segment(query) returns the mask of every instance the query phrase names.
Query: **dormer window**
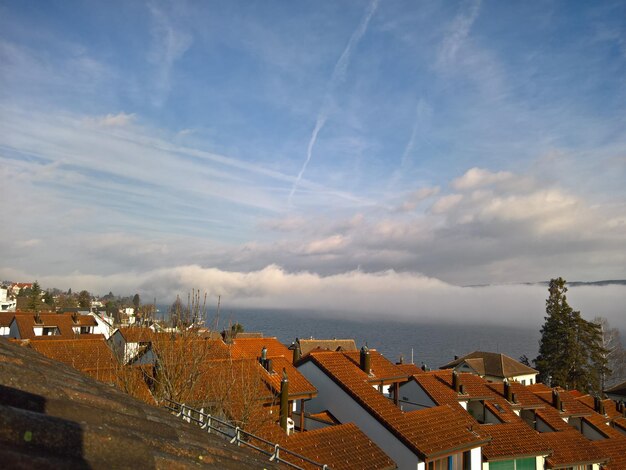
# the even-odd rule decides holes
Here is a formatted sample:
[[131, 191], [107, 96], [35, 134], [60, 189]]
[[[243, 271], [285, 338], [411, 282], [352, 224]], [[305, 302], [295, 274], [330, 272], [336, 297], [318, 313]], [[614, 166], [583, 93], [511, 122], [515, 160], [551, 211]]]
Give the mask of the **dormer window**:
[[42, 330], [42, 336], [53, 336], [60, 335], [60, 332], [58, 327], [54, 326], [52, 327], [43, 327]]

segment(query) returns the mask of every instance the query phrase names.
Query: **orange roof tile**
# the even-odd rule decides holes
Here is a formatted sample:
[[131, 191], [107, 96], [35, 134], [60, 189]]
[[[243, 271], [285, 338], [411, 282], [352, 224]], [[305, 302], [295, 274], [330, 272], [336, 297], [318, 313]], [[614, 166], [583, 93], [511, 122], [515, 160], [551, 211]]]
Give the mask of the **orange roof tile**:
[[68, 364], [81, 371], [107, 369], [117, 364], [112, 352], [103, 339], [91, 339], [51, 340], [44, 339], [37, 341], [31, 341], [28, 346], [47, 357]]
[[263, 347], [267, 347], [267, 353], [268, 357], [282, 356], [288, 358], [292, 358], [292, 352], [275, 337], [268, 337], [266, 338], [235, 338], [233, 341], [232, 353], [234, 358], [245, 358], [256, 359], [260, 357]]
[[626, 469], [626, 436], [623, 435], [620, 437], [602, 440], [593, 441], [592, 444], [601, 454], [609, 457], [609, 462], [603, 466], [603, 470], [621, 470]]
[[[564, 411], [560, 412], [565, 416], [586, 416], [592, 413], [589, 408], [579, 401], [567, 391], [559, 388], [557, 388], [562, 404]], [[546, 404], [552, 406], [552, 390], [550, 389], [546, 391], [532, 391], [538, 397]]]
[[[285, 448], [337, 470], [350, 470], [356, 468], [379, 469], [396, 469], [396, 464], [352, 422], [344, 425], [331, 426], [321, 429], [293, 434], [285, 439]], [[288, 454], [282, 455], [285, 459]]]
[[519, 422], [499, 424], [488, 424], [480, 425], [481, 433], [489, 436], [493, 439], [482, 450], [484, 456], [486, 460], [491, 461], [506, 460], [510, 459], [543, 455], [548, 455], [552, 452], [550, 446], [542, 440], [540, 434], [528, 427], [528, 425], [520, 420]]
[[[408, 375], [376, 350], [369, 350], [371, 361], [371, 373], [369, 381], [379, 383], [379, 382], [388, 383], [402, 381], [406, 381]], [[343, 351], [341, 352], [358, 367], [360, 367], [360, 351]]]
[[570, 467], [576, 465], [587, 465], [595, 463], [602, 463], [608, 460], [608, 455], [601, 450], [576, 430], [571, 428], [567, 431], [549, 432], [540, 434], [541, 438], [552, 448], [553, 452], [551, 456], [546, 459], [547, 468], [557, 468]]
[[426, 372], [421, 369], [421, 368], [414, 364], [410, 363], [406, 363], [402, 364], [396, 364], [396, 367], [401, 370], [408, 376], [424, 374]]
[[[60, 334], [48, 336], [47, 339], [75, 339], [78, 335], [74, 332], [73, 328], [83, 326], [80, 322], [90, 320], [82, 320], [80, 314], [78, 323], [74, 323], [71, 314], [40, 314], [42, 324], [36, 324], [34, 315], [20, 315], [15, 315], [14, 320], [17, 325], [21, 339], [34, 339], [39, 337], [35, 335], [34, 327], [57, 327]], [[94, 318], [89, 316], [89, 318], [95, 322]], [[89, 325], [92, 323], [86, 323]]]

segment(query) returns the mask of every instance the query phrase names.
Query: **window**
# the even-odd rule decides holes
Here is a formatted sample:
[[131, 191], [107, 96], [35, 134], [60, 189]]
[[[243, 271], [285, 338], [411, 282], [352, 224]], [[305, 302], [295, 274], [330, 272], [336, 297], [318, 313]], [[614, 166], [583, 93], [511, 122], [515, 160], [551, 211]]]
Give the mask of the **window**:
[[525, 379], [521, 381], [522, 386], [523, 385], [526, 385], [526, 380]]
[[490, 470], [536, 470], [536, 463], [535, 458], [524, 458], [522, 459], [510, 460], [506, 461], [490, 462], [489, 467]]
[[42, 335], [44, 336], [53, 335], [60, 335], [60, 333], [58, 327], [43, 327], [42, 331]]

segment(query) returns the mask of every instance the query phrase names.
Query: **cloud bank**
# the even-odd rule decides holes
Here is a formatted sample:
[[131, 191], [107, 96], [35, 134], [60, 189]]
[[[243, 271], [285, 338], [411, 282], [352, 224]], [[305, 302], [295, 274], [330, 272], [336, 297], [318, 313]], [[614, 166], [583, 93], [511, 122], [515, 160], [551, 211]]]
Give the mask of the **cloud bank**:
[[[45, 287], [57, 287], [72, 286], [74, 290], [83, 289], [103, 294], [111, 290], [117, 294], [131, 294], [138, 291], [145, 300], [156, 298], [158, 303], [169, 303], [178, 295], [184, 296], [193, 288], [206, 291], [213, 302], [221, 295], [223, 308], [256, 308], [293, 310], [296, 315], [299, 310], [312, 310], [329, 315], [341, 315], [347, 318], [380, 319], [386, 318], [419, 323], [472, 323], [519, 326], [537, 328], [543, 323], [547, 290], [546, 285], [497, 285], [478, 287], [460, 287], [417, 273], [401, 273], [390, 270], [372, 273], [356, 271], [327, 276], [306, 272], [289, 273], [275, 264], [253, 272], [235, 272], [191, 265], [136, 273], [129, 272], [106, 276], [88, 275], [80, 273], [64, 276], [42, 276], [38, 280]], [[578, 286], [569, 288], [569, 303], [589, 320], [598, 315], [608, 318], [613, 326], [625, 329], [624, 304], [626, 297], [626, 286], [620, 285], [603, 286]], [[16, 277], [17, 273], [2, 269], [0, 275]]]

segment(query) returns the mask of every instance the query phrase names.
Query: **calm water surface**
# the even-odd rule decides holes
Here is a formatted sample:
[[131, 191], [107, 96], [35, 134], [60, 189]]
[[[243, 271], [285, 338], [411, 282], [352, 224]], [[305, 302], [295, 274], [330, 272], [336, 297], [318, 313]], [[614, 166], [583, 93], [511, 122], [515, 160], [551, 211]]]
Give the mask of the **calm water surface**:
[[248, 332], [256, 331], [263, 332], [265, 336], [275, 336], [282, 342], [288, 345], [297, 337], [326, 339], [333, 338], [354, 338], [359, 347], [366, 342], [370, 348], [375, 348], [392, 361], [397, 361], [402, 353], [406, 362], [410, 361], [412, 349], [415, 363], [419, 365], [423, 362], [433, 369], [453, 359], [455, 355], [463, 355], [476, 350], [483, 350], [504, 353], [516, 359], [523, 354], [532, 359], [538, 354], [539, 326], [537, 330], [503, 326], [485, 326], [457, 324], [425, 324], [402, 322], [387, 320], [383, 321], [359, 320], [333, 317], [326, 313], [294, 311], [234, 310], [227, 313], [222, 312], [220, 320], [220, 329], [231, 323], [240, 322]]

